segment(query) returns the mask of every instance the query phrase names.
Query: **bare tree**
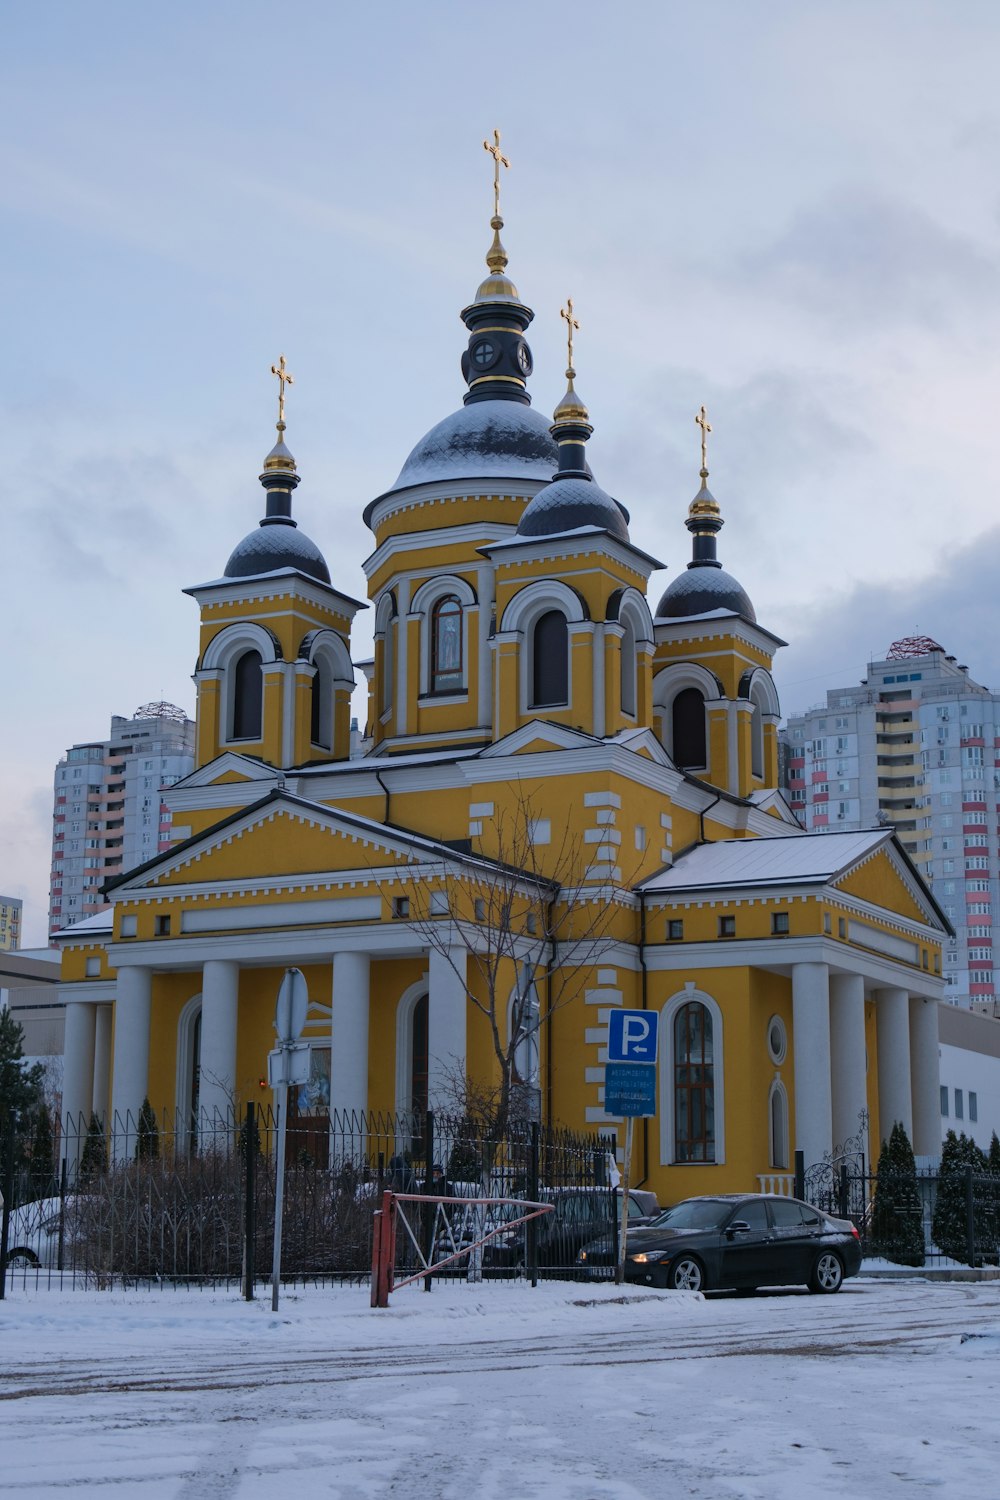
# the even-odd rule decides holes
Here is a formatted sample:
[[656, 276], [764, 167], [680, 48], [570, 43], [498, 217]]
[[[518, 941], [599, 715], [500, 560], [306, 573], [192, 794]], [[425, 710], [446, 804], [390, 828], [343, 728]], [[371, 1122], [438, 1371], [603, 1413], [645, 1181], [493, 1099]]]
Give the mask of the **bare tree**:
[[[616, 944], [610, 929], [632, 899], [617, 879], [614, 886], [581, 883], [586, 873], [584, 850], [566, 828], [557, 842], [540, 843], [537, 836], [540, 821], [530, 799], [517, 790], [510, 806], [500, 809], [470, 849], [456, 848], [455, 854], [422, 869], [409, 888], [409, 922], [429, 948], [443, 957], [462, 984], [469, 1003], [488, 1025], [497, 1072], [493, 1078], [466, 1079], [464, 1090], [477, 1121], [493, 1139], [501, 1139], [513, 1118], [537, 1118], [541, 1091], [539, 1085], [540, 1032], [550, 1015], [577, 999], [589, 983], [592, 969]], [[449, 1094], [464, 1092], [452, 1076]]]

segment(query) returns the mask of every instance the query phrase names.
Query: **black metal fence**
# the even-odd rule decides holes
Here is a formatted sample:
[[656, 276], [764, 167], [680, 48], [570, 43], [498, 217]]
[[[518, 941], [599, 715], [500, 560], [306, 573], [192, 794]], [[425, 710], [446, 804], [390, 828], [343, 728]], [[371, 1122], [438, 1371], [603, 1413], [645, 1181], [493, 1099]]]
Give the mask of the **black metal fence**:
[[798, 1163], [794, 1193], [828, 1214], [853, 1221], [858, 1230], [864, 1255], [912, 1267], [941, 1267], [951, 1262], [970, 1267], [1000, 1265], [1000, 1174], [976, 1172], [969, 1164], [951, 1172], [921, 1168], [912, 1173], [891, 1171], [880, 1174], [867, 1170], [863, 1161], [833, 1159], [805, 1172]]
[[[271, 1108], [250, 1106], [240, 1118], [231, 1113], [193, 1122], [166, 1114], [65, 1123], [58, 1144], [58, 1167], [15, 1159], [10, 1130], [0, 1150], [4, 1204], [0, 1245], [0, 1281], [34, 1285], [213, 1284], [242, 1281], [246, 1292], [270, 1276], [275, 1214], [277, 1120]], [[334, 1114], [287, 1121], [282, 1239], [282, 1280], [366, 1280], [371, 1270], [373, 1214], [386, 1188], [435, 1194], [531, 1198], [554, 1202], [545, 1231], [501, 1235], [477, 1261], [475, 1275], [573, 1274], [581, 1244], [611, 1230], [616, 1200], [608, 1181], [615, 1140], [517, 1122], [495, 1140], [469, 1117], [444, 1115]], [[464, 1260], [451, 1274], [469, 1274]]]

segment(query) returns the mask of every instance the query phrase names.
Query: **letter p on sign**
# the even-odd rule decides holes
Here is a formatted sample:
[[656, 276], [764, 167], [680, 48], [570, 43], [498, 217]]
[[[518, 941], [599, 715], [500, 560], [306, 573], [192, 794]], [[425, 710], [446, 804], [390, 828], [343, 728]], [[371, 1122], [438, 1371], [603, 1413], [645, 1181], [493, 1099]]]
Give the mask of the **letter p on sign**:
[[608, 1060], [612, 1062], [633, 1062], [656, 1063], [657, 1054], [658, 1012], [631, 1010], [613, 1011], [609, 1017]]

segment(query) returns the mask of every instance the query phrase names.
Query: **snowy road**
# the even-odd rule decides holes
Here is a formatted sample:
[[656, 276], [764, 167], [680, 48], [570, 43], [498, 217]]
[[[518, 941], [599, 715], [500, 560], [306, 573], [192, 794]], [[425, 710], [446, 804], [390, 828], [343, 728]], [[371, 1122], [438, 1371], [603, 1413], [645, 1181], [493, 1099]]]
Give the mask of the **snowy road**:
[[648, 1500], [652, 1497], [869, 1497], [930, 1491], [953, 1500], [1000, 1496], [1000, 1285], [856, 1282], [832, 1300], [790, 1293], [719, 1299], [631, 1292], [617, 1302], [613, 1288], [547, 1285], [539, 1289], [450, 1286], [399, 1294], [388, 1312], [372, 1313], [364, 1291], [315, 1289], [286, 1296], [276, 1317], [266, 1299], [248, 1306], [226, 1293], [15, 1293], [0, 1308], [0, 1494], [37, 1500], [64, 1494], [205, 1500], [211, 1497], [358, 1500], [387, 1496], [450, 1500]]

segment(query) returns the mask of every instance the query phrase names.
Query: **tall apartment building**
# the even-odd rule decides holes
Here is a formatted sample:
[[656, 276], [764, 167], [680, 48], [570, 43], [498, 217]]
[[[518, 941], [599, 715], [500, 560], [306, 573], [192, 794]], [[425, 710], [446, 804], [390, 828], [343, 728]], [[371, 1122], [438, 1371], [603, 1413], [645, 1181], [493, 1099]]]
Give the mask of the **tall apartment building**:
[[1000, 967], [993, 955], [1000, 916], [1000, 867], [998, 861], [1000, 786], [1000, 696], [970, 678], [968, 668], [927, 637], [913, 637], [894, 643], [884, 660], [870, 662], [867, 677], [856, 686], [828, 690], [825, 705], [791, 717], [782, 733], [784, 783], [792, 808], [809, 830], [849, 830], [891, 825], [956, 929], [943, 954], [948, 997], [953, 1003], [996, 1014]]
[[0, 895], [0, 950], [9, 951], [19, 948], [23, 902], [17, 898]]
[[102, 909], [101, 887], [107, 878], [139, 865], [170, 845], [170, 816], [159, 793], [189, 773], [194, 767], [194, 724], [178, 707], [162, 702], [141, 706], [131, 718], [112, 716], [109, 739], [73, 745], [56, 767], [49, 917], [49, 935]]

